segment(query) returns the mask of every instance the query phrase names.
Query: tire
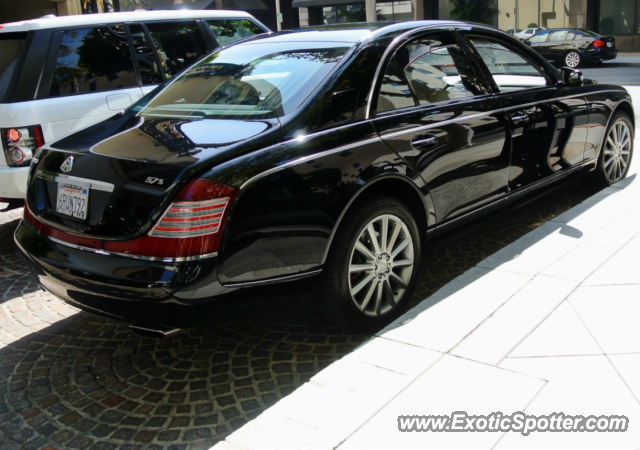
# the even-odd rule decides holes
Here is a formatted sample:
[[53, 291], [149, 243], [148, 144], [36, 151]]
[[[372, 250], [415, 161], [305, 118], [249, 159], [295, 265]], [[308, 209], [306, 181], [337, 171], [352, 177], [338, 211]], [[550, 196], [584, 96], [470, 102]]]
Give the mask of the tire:
[[576, 68], [581, 66], [582, 62], [582, 57], [580, 53], [572, 50], [567, 53], [564, 58], [564, 65], [571, 68]]
[[611, 119], [602, 144], [596, 167], [593, 171], [580, 180], [585, 185], [603, 188], [607, 187], [625, 178], [628, 172], [628, 168], [631, 163], [633, 152], [634, 132], [633, 125], [628, 115], [623, 112], [617, 112]]
[[[349, 210], [334, 239], [325, 264], [317, 298], [319, 308], [328, 321], [348, 331], [375, 331], [385, 326], [399, 316], [407, 305], [416, 283], [421, 259], [421, 239], [417, 224], [409, 208], [394, 197], [376, 194], [365, 198]], [[387, 232], [387, 249], [382, 239], [385, 221]], [[373, 241], [371, 231], [376, 240], [378, 251]]]

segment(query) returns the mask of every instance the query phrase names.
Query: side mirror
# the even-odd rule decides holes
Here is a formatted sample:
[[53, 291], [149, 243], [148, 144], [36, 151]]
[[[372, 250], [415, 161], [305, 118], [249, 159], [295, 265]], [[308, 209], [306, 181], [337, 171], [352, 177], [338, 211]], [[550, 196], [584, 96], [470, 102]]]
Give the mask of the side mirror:
[[574, 86], [572, 87], [582, 86], [584, 83], [584, 77], [581, 71], [577, 69], [573, 69], [568, 67], [562, 67], [561, 72], [562, 81], [565, 86]]
[[357, 106], [359, 95], [358, 89], [350, 89], [350, 90], [333, 93], [327, 101], [319, 118], [319, 125], [323, 126], [339, 122], [350, 120], [354, 115]]

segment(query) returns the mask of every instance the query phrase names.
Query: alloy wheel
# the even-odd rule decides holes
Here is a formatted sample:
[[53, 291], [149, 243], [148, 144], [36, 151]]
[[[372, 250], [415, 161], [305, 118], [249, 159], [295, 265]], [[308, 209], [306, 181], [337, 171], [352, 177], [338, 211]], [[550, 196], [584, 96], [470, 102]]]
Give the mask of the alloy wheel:
[[628, 124], [619, 119], [610, 129], [606, 139], [604, 147], [604, 167], [605, 173], [610, 182], [614, 183], [623, 178], [627, 171], [631, 154], [631, 134]]
[[580, 55], [575, 52], [571, 52], [567, 54], [565, 58], [565, 62], [568, 67], [574, 68], [578, 66], [580, 62]]
[[363, 228], [351, 252], [349, 267], [349, 288], [352, 299], [359, 310], [366, 315], [374, 317], [384, 315], [393, 309], [399, 302], [408, 287], [414, 267], [414, 243], [407, 226], [399, 217], [389, 214], [384, 214], [373, 219]]

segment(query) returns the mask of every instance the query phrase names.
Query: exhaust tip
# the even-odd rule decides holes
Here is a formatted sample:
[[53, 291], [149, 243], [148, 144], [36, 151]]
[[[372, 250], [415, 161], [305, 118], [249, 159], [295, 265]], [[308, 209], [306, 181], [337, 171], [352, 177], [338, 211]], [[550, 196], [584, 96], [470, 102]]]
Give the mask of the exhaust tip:
[[167, 338], [165, 337], [176, 335], [182, 330], [178, 328], [163, 327], [161, 326], [153, 326], [145, 325], [133, 324], [129, 326], [129, 327], [132, 332], [140, 336], [160, 340]]

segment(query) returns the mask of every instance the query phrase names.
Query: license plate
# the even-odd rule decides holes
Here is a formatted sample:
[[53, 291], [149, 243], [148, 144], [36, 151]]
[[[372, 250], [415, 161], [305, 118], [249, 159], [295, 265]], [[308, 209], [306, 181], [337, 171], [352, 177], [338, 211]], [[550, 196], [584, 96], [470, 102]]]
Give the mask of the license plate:
[[610, 42], [605, 43], [607, 44], [607, 47], [612, 47], [612, 43]]
[[59, 183], [58, 186], [56, 212], [80, 219], [85, 220], [87, 215], [89, 191], [89, 187], [74, 183]]

